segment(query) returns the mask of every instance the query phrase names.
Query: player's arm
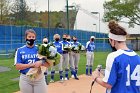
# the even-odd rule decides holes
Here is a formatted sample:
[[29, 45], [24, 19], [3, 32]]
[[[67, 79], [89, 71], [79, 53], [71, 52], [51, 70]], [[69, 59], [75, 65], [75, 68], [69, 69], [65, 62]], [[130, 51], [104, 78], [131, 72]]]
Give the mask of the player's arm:
[[98, 71], [94, 71], [94, 74], [93, 79], [99, 84], [104, 87], [108, 88], [108, 89], [112, 88], [112, 87], [116, 82], [117, 76], [116, 72], [117, 74], [117, 67], [116, 69], [117, 65], [116, 67], [114, 59], [115, 57], [113, 54], [109, 54], [106, 61], [105, 75], [103, 79], [99, 76], [100, 74], [100, 72]]
[[88, 41], [86, 44], [86, 51], [88, 48], [88, 46], [90, 42]]
[[37, 68], [41, 66], [45, 66], [43, 62], [42, 64], [42, 61], [36, 61], [35, 63], [25, 64], [19, 63], [15, 64], [17, 70], [22, 70], [28, 68]]
[[93, 73], [93, 78], [94, 82], [96, 82], [102, 86], [109, 89], [113, 87], [109, 84], [105, 82], [104, 82], [102, 77], [100, 77], [100, 72], [97, 70], [96, 69]]
[[95, 49], [95, 43], [94, 45], [94, 51]]
[[49, 62], [45, 62], [44, 64], [43, 62], [43, 66], [47, 67], [48, 68], [54, 64], [50, 64]]
[[35, 64], [23, 64], [22, 61], [22, 55], [20, 53], [20, 49], [17, 49], [16, 53], [15, 54], [15, 60], [14, 58], [15, 62], [14, 64], [17, 70], [22, 70], [27, 68], [34, 67]]
[[111, 85], [103, 81], [101, 77], [97, 77], [99, 78], [96, 78], [96, 82], [102, 86], [108, 89], [111, 89], [113, 87]]
[[16, 63], [18, 64], [15, 64], [16, 69], [19, 70], [25, 70], [23, 69], [34, 67], [36, 65], [34, 63], [30, 64], [22, 64]]

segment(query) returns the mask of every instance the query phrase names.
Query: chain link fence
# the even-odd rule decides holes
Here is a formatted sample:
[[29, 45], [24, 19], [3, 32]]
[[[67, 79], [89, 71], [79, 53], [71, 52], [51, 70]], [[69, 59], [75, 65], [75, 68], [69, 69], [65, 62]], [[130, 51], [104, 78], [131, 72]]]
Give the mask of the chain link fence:
[[[75, 30], [68, 30], [60, 28], [49, 28], [51, 29], [45, 28], [36, 27], [22, 26], [14, 26], [4, 25], [0, 25], [1, 32], [0, 37], [0, 56], [3, 57], [11, 57], [13, 53], [14, 54], [16, 49], [24, 45], [25, 43], [25, 31], [28, 29], [34, 29], [36, 31], [37, 35], [36, 44], [42, 43], [42, 39], [45, 37], [46, 37], [50, 40], [48, 41], [53, 41], [53, 38], [54, 34], [60, 34], [62, 41], [62, 35], [65, 34], [69, 34], [71, 36], [76, 36], [81, 44], [85, 46], [87, 41], [89, 41], [91, 35], [96, 37], [95, 41], [96, 49], [95, 51], [111, 51], [111, 48], [109, 43], [108, 42], [108, 38], [107, 34], [103, 33], [91, 32], [92, 31]], [[132, 37], [134, 38], [129, 38], [127, 41], [127, 45], [128, 45], [130, 49], [139, 50], [140, 50], [140, 42], [139, 44], [140, 38], [136, 38]]]

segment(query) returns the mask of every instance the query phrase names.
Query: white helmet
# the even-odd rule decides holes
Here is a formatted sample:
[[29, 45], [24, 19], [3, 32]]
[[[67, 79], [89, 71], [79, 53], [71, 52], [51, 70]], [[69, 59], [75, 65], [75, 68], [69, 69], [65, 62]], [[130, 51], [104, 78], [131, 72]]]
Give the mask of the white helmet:
[[92, 38], [95, 39], [95, 36], [91, 36], [90, 39]]

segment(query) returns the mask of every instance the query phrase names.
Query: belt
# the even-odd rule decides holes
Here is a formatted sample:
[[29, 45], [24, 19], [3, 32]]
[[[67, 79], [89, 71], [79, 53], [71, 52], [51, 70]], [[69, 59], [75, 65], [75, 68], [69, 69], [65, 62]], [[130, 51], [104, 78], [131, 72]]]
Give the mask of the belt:
[[67, 54], [69, 52], [67, 51], [63, 51], [63, 54]]
[[95, 52], [93, 51], [86, 51], [89, 52]]
[[75, 53], [79, 53], [79, 51], [72, 51]]

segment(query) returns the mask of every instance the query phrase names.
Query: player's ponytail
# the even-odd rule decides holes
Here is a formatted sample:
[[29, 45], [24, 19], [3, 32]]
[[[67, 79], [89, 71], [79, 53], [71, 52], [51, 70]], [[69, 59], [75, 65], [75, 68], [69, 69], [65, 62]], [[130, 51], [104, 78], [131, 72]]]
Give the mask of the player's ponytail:
[[111, 20], [111, 22], [110, 20], [108, 26], [110, 30], [110, 33], [117, 35], [121, 35], [126, 36], [127, 34], [127, 33], [124, 28], [119, 25], [115, 20]]

